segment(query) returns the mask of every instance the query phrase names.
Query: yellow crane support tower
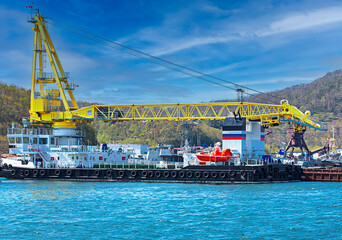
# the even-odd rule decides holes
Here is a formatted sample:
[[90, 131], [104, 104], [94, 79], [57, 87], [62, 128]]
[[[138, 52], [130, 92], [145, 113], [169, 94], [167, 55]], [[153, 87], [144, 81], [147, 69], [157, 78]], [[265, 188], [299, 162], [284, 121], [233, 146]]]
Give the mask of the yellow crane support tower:
[[[63, 68], [46, 27], [44, 18], [38, 13], [29, 20], [34, 24], [33, 31], [35, 32], [34, 39], [34, 47], [32, 73], [31, 100], [30, 113], [30, 123], [33, 125], [49, 124], [53, 127], [75, 127], [75, 123], [86, 122], [90, 122], [95, 120], [112, 121], [117, 121], [166, 120], [173, 121], [203, 119], [201, 120], [216, 119], [224, 119], [232, 116], [245, 118], [254, 121], [260, 121], [262, 125], [266, 127], [279, 125], [281, 122], [288, 121], [293, 123], [296, 132], [304, 132], [307, 126], [319, 130], [327, 130], [326, 125], [318, 122], [309, 118], [309, 112], [304, 113], [284, 100], [278, 105], [265, 104], [241, 102], [219, 102], [211, 103], [175, 104], [149, 104], [127, 105], [95, 105], [83, 108], [79, 108], [73, 94], [76, 85], [69, 83], [68, 79], [68, 75]], [[53, 73], [51, 76], [43, 72], [43, 53], [47, 54]], [[45, 90], [44, 85], [54, 85]]]

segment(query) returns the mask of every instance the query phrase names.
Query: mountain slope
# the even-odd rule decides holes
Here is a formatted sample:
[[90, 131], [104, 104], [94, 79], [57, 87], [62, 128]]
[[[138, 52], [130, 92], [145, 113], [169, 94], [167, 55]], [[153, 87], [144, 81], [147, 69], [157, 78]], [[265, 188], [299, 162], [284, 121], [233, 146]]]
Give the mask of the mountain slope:
[[[331, 146], [336, 149], [342, 147], [342, 76], [342, 70], [336, 70], [336, 71], [328, 73], [324, 76], [312, 82], [305, 84], [295, 85], [281, 90], [255, 96], [249, 98], [248, 101], [260, 102], [260, 99], [271, 99], [276, 96], [280, 99], [287, 99], [291, 105], [298, 107], [303, 112], [309, 110], [311, 113], [311, 118], [328, 123], [329, 130], [326, 132], [318, 131], [308, 128], [305, 138], [309, 148], [314, 149], [320, 147], [329, 141]], [[290, 126], [284, 124], [277, 128], [273, 128], [268, 130], [270, 133], [269, 138], [266, 138], [266, 143], [269, 151], [273, 151], [284, 146], [280, 143], [280, 139], [284, 139], [284, 134], [280, 134]], [[289, 136], [287, 136], [287, 141], [289, 140]]]
[[326, 75], [312, 82], [305, 84], [295, 85], [278, 91], [274, 91], [266, 94], [261, 94], [248, 98], [248, 101], [260, 102], [260, 99], [271, 99], [276, 96], [280, 99], [287, 99], [290, 104], [297, 107], [304, 112], [307, 110], [311, 111], [312, 116], [318, 117], [317, 120], [329, 122], [342, 117], [342, 69], [326, 74]]
[[0, 153], [8, 153], [8, 144], [6, 134], [7, 136], [7, 130], [11, 125], [13, 123], [17, 123], [21, 122], [22, 117], [28, 116], [29, 111], [30, 91], [23, 88], [18, 88], [17, 86], [11, 85], [10, 86], [4, 83], [0, 83], [0, 113], [1, 111], [0, 118]]

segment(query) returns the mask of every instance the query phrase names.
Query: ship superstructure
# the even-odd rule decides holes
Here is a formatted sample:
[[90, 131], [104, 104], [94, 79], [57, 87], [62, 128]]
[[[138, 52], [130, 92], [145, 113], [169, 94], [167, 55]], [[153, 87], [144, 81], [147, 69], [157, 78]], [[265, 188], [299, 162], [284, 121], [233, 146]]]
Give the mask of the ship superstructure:
[[238, 119], [230, 118], [226, 118], [223, 124], [222, 129], [222, 141], [223, 149], [230, 149], [235, 150], [239, 153], [240, 157], [243, 162], [247, 159], [261, 159], [264, 154], [265, 156], [265, 140], [264, 127], [258, 122], [249, 121], [244, 118]]
[[101, 165], [111, 165], [127, 163], [128, 159], [134, 156], [134, 152], [125, 152], [121, 149], [115, 150], [108, 149], [104, 144], [101, 148], [96, 146], [88, 146], [84, 144], [83, 140], [85, 133], [75, 128], [65, 128], [61, 127], [49, 128], [30, 127], [24, 128], [17, 128], [13, 127], [8, 129], [9, 152], [12, 156], [12, 158], [3, 159], [3, 162], [13, 166], [21, 166], [35, 168], [92, 168]]

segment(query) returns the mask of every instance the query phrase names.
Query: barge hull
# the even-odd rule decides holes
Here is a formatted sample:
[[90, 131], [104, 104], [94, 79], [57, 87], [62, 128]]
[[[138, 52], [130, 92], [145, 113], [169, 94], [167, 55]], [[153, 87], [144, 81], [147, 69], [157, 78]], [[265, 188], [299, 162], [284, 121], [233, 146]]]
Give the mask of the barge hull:
[[342, 182], [342, 168], [328, 168], [330, 169], [324, 168], [303, 168], [302, 177], [301, 176], [302, 181], [309, 181], [328, 182]]
[[2, 168], [0, 172], [0, 176], [10, 179], [25, 180], [49, 180], [72, 181], [98, 181], [121, 182], [160, 182], [183, 183], [202, 183], [219, 184], [242, 183], [259, 183], [280, 182], [301, 181], [301, 171], [300, 167], [280, 164], [256, 166], [205, 166], [197, 167], [193, 166], [181, 169], [130, 169], [108, 168], [46, 168], [32, 169], [12, 167]]

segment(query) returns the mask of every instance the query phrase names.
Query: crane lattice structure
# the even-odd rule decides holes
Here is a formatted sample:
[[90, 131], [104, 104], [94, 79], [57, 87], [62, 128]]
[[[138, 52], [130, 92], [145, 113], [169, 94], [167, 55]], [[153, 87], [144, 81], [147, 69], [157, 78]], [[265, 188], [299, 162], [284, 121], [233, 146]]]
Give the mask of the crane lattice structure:
[[[237, 118], [245, 118], [251, 121], [260, 121], [261, 125], [267, 127], [277, 126], [282, 122], [287, 121], [292, 122], [296, 132], [304, 132], [307, 127], [322, 130], [327, 130], [326, 125], [309, 118], [309, 112], [304, 113], [284, 100], [279, 105], [241, 102], [219, 102], [184, 104], [144, 104], [122, 105], [95, 105], [79, 108], [73, 94], [76, 85], [70, 83], [68, 79], [68, 73], [65, 73], [45, 24], [45, 19], [37, 12], [30, 20], [34, 25], [33, 29], [35, 33], [34, 38], [34, 48], [32, 74], [30, 117], [30, 124], [35, 125], [47, 124], [53, 127], [75, 127], [75, 123], [90, 122], [97, 120], [110, 121], [146, 121], [167, 120], [171, 121], [192, 120], [224, 119], [233, 116]], [[53, 73], [49, 75], [43, 72], [43, 53], [47, 54]], [[47, 85], [54, 87], [46, 89], [43, 87]], [[37, 85], [40, 86], [36, 92]]]

